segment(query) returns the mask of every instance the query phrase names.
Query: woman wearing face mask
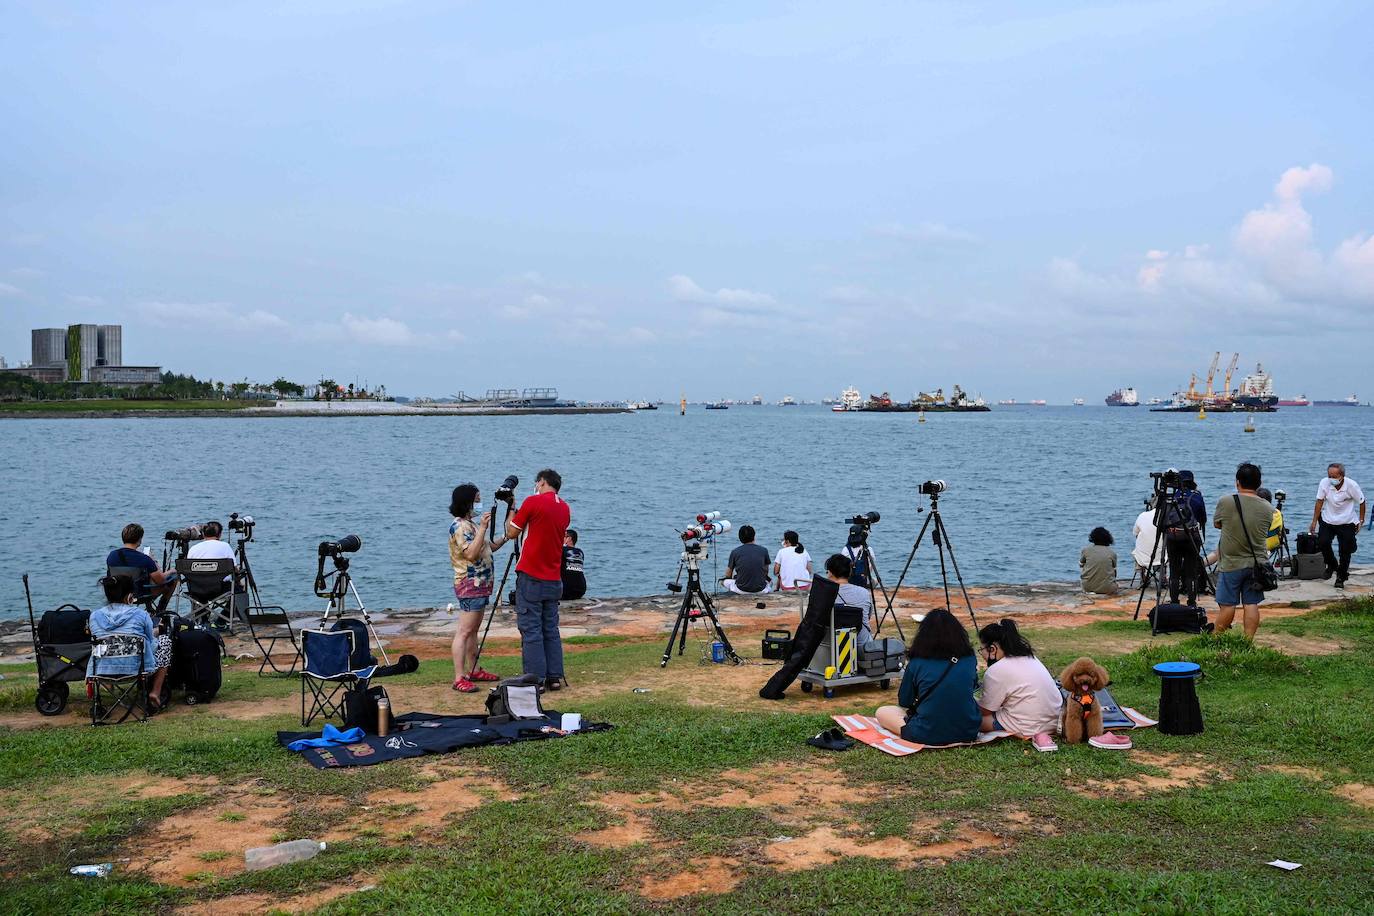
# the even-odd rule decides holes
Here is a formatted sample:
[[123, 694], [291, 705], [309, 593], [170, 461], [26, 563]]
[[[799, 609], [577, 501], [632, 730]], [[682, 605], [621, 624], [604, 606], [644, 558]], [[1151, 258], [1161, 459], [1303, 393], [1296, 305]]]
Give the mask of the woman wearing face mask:
[[782, 542], [773, 565], [774, 576], [779, 585], [779, 589], [783, 591], [809, 588], [813, 574], [811, 557], [800, 542], [797, 532], [790, 530], [784, 532]]
[[499, 680], [498, 676], [476, 667], [477, 632], [492, 594], [493, 584], [493, 550], [499, 549], [508, 539], [501, 533], [488, 543], [488, 533], [491, 511], [483, 511], [479, 492], [475, 484], [465, 483], [453, 489], [449, 511], [454, 519], [449, 530], [449, 551], [454, 573], [454, 592], [458, 606], [458, 621], [452, 645], [455, 676], [452, 689], [466, 693], [477, 692], [476, 682]]

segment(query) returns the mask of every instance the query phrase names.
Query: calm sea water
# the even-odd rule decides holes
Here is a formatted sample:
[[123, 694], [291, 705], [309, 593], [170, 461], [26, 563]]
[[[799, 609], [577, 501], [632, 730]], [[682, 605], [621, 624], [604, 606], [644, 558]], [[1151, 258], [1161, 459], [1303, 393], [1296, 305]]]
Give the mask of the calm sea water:
[[[16, 420], [0, 423], [0, 617], [24, 614], [21, 573], [29, 572], [39, 609], [68, 601], [91, 607], [101, 602], [96, 582], [125, 522], [140, 521], [160, 557], [162, 531], [240, 512], [259, 522], [250, 556], [266, 599], [297, 611], [323, 606], [311, 590], [318, 541], [357, 532], [365, 543], [352, 564], [356, 583], [369, 608], [441, 606], [452, 600], [446, 509], [452, 486], [474, 480], [490, 506], [492, 489], [507, 473], [519, 474], [525, 496], [539, 467], [558, 468], [586, 557], [590, 595], [660, 594], [676, 570], [681, 545], [675, 534], [699, 511], [720, 510], [736, 525], [751, 523], [772, 554], [786, 528], [796, 529], [817, 563], [844, 543], [847, 516], [872, 510], [883, 513], [871, 540], [886, 580], [892, 585], [921, 524], [917, 484], [931, 477], [949, 481], [941, 507], [965, 580], [971, 584], [1075, 579], [1078, 553], [1092, 527], [1105, 524], [1116, 536], [1122, 569], [1129, 569], [1130, 528], [1150, 487], [1149, 470], [1192, 468], [1210, 505], [1230, 490], [1236, 463], [1250, 459], [1263, 466], [1265, 483], [1292, 495], [1291, 526], [1309, 517], [1316, 486], [1329, 460], [1345, 460], [1352, 478], [1370, 485], [1374, 411], [1362, 408], [1291, 409], [1256, 417], [1257, 433], [1245, 434], [1243, 416], [1152, 414], [1144, 408], [1004, 408], [987, 414], [931, 415], [925, 425], [906, 414], [835, 414], [820, 407], [737, 407], [722, 412], [695, 408], [605, 416], [103, 420]], [[929, 584], [939, 575], [934, 551], [923, 544], [907, 582]], [[720, 553], [738, 544], [732, 532]]]

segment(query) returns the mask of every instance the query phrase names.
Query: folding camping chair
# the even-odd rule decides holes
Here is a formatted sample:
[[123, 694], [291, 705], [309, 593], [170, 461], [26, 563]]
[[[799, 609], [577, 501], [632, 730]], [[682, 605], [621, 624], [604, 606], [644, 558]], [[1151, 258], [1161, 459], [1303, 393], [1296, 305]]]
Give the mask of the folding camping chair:
[[181, 558], [176, 561], [176, 570], [183, 580], [186, 594], [191, 604], [190, 621], [209, 627], [222, 624], [229, 626], [231, 633], [238, 602], [238, 581], [233, 560], [228, 558], [210, 559], [197, 559]]
[[303, 665], [301, 671], [301, 692], [302, 726], [309, 726], [317, 716], [326, 718], [342, 716], [346, 689], [364, 687], [377, 668], [375, 664], [359, 669], [352, 669], [351, 663], [354, 647], [354, 633], [348, 629], [333, 630], [303, 629], [299, 631]]
[[[296, 634], [284, 609], [279, 606], [267, 606], [248, 604], [242, 610], [241, 618], [248, 626], [250, 635], [262, 653], [262, 660], [258, 672], [260, 677], [272, 676], [265, 670], [270, 666], [272, 675], [289, 676], [294, 674], [301, 659], [301, 651]], [[282, 641], [288, 643], [291, 650], [291, 660], [289, 665], [283, 668], [272, 656], [276, 644]], [[286, 632], [263, 632], [264, 628], [284, 627]]]
[[[91, 710], [92, 725], [121, 723], [132, 716], [138, 721], [147, 721], [149, 705], [144, 664], [144, 639], [135, 634], [112, 634], [94, 639], [91, 653], [94, 675], [88, 679], [92, 689]], [[121, 659], [137, 659], [137, 670], [126, 673], [101, 673], [103, 664]]]

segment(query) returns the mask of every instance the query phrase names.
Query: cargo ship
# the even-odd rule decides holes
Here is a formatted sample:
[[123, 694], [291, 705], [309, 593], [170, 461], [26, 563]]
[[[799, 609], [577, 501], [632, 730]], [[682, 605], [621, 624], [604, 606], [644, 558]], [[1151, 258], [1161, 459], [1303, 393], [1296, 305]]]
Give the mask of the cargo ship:
[[1136, 390], [1132, 387], [1118, 389], [1109, 395], [1105, 400], [1106, 406], [1125, 407], [1132, 407], [1139, 406], [1139, 400]]
[[1277, 402], [1277, 406], [1282, 407], [1304, 407], [1311, 406], [1311, 402], [1305, 394], [1300, 394], [1298, 397], [1289, 399], [1281, 399]]
[[1279, 399], [1275, 393], [1271, 374], [1264, 371], [1262, 364], [1257, 364], [1255, 372], [1243, 378], [1235, 392], [1230, 394], [1230, 399], [1234, 405], [1247, 409], [1271, 409], [1277, 405]]
[[1170, 404], [1149, 408], [1154, 412], [1219, 412], [1274, 412], [1278, 401], [1270, 374], [1264, 371], [1262, 364], [1257, 364], [1255, 372], [1243, 378], [1237, 388], [1231, 389], [1231, 382], [1239, 360], [1239, 354], [1234, 354], [1225, 371], [1220, 390], [1214, 388], [1221, 354], [1219, 350], [1214, 355], [1207, 373], [1205, 390], [1199, 390], [1199, 376], [1192, 373], [1187, 389], [1175, 392]]
[[919, 392], [917, 396], [908, 402], [894, 402], [888, 393], [884, 392], [880, 395], [871, 395], [868, 400], [859, 410], [865, 412], [986, 412], [990, 410], [984, 399], [980, 396], [971, 397], [956, 384], [951, 395], [946, 399], [941, 386], [933, 393]]
[[863, 400], [858, 388], [850, 387], [843, 390], [840, 397], [830, 409], [834, 412], [860, 411], [863, 406]]
[[1317, 400], [1312, 402], [1314, 406], [1331, 406], [1354, 407], [1361, 405], [1356, 395], [1353, 394], [1344, 399], [1336, 400]]

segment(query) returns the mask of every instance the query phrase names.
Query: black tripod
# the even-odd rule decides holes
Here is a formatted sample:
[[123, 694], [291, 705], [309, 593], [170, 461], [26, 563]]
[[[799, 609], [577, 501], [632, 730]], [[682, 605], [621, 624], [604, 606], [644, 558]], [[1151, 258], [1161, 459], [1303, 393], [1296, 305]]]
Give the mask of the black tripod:
[[879, 615], [874, 625], [874, 637], [879, 632], [884, 621], [890, 616], [899, 633], [899, 637], [905, 642], [905, 636], [899, 619], [892, 608], [892, 598], [886, 589], [877, 566], [876, 559], [867, 545], [868, 533], [866, 529], [857, 539], [857, 544], [853, 543], [857, 538], [851, 534], [851, 542], [846, 545], [846, 552], [853, 565], [860, 558], [864, 559], [871, 605], [875, 608], [879, 607], [875, 595], [881, 591], [886, 603], [885, 608]]
[[[1270, 559], [1272, 564], [1280, 574], [1292, 579], [1296, 574], [1288, 534], [1289, 536], [1289, 528], [1284, 523], [1279, 534], [1279, 543], [1271, 555]], [[1275, 511], [1281, 515], [1283, 510], [1285, 496], [1276, 496]]]
[[[373, 643], [381, 654], [384, 664], [390, 666], [391, 662], [379, 638], [372, 620], [354, 584], [349, 571], [350, 559], [339, 552], [332, 557], [335, 570], [327, 575], [323, 573], [323, 554], [320, 558], [320, 564], [315, 583], [316, 596], [328, 598], [328, 604], [323, 612], [320, 624], [322, 629], [328, 622], [331, 614], [340, 619], [354, 613], [361, 616]], [[350, 594], [357, 606], [350, 611], [347, 605]]]
[[[684, 591], [683, 600], [659, 667], [666, 667], [672, 654], [674, 643], [678, 643], [678, 656], [682, 655], [686, 646], [688, 627], [692, 621], [704, 617], [708, 619], [729, 660], [736, 665], [744, 663], [731, 645], [720, 624], [710, 597], [701, 586], [700, 565], [702, 558], [702, 545], [694, 543], [685, 546], [680, 563], [677, 578], [667, 586], [671, 592]], [[686, 586], [680, 585], [681, 575], [685, 568], [688, 574]]]
[[[472, 668], [475, 672], [479, 666], [480, 658], [497, 608], [500, 604], [509, 575], [519, 560], [521, 540], [518, 535], [513, 542], [513, 547], [499, 584], [493, 593], [493, 599], [489, 605], [487, 615], [482, 634], [479, 641]], [[503, 532], [514, 510], [514, 499], [507, 501], [502, 527]], [[490, 521], [489, 543], [495, 538], [497, 521], [493, 512]]]
[[[896, 585], [891, 594], [887, 596], [887, 606], [883, 617], [891, 613], [895, 622], [896, 618], [893, 605], [927, 530], [931, 530], [931, 539], [936, 548], [939, 559], [943, 588], [946, 600], [946, 609], [952, 610], [948, 572], [945, 556], [947, 551], [949, 559], [949, 567], [952, 567], [975, 631], [979, 628], [974, 610], [959, 568], [938, 505], [939, 489], [928, 493], [923, 484], [922, 492], [927, 492], [931, 501], [930, 512], [923, 523]], [[924, 508], [918, 508], [918, 512], [924, 512]], [[943, 482], [939, 488], [943, 491]]]
[[[1189, 559], [1196, 559], [1196, 568], [1175, 570], [1172, 559], [1169, 564], [1169, 577], [1192, 575], [1201, 581], [1186, 583], [1189, 595], [1196, 595], [1204, 583], [1211, 585], [1207, 575], [1201, 532], [1193, 523], [1186, 501], [1186, 494], [1177, 483], [1170, 482], [1166, 474], [1153, 472], [1151, 476], [1155, 479], [1155, 508], [1154, 523], [1156, 532], [1147, 570], [1154, 569], [1167, 535], [1166, 519], [1171, 502], [1179, 506], [1181, 516], [1188, 534], [1189, 548], [1195, 556]], [[1164, 571], [1162, 567], [1154, 573], [1156, 605], [1161, 604], [1165, 581]], [[1143, 577], [1133, 620], [1138, 619], [1151, 578], [1148, 574]]]

